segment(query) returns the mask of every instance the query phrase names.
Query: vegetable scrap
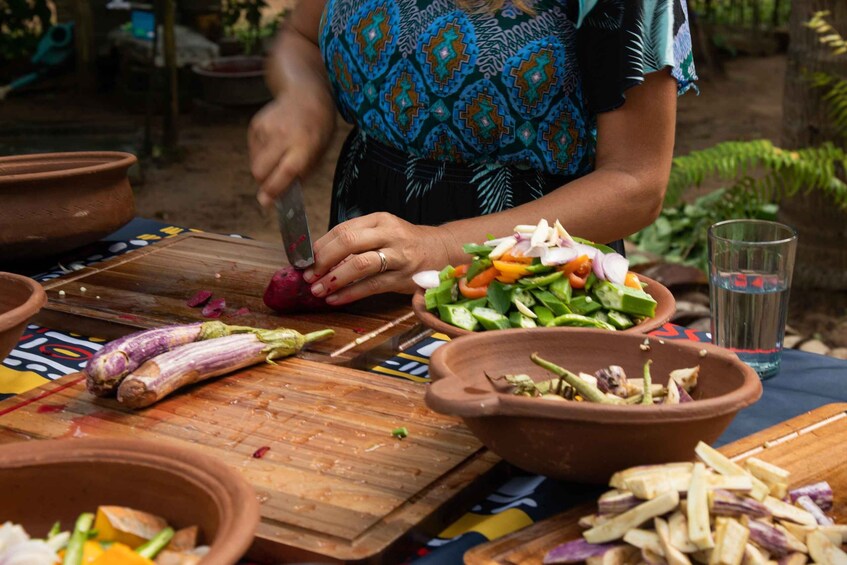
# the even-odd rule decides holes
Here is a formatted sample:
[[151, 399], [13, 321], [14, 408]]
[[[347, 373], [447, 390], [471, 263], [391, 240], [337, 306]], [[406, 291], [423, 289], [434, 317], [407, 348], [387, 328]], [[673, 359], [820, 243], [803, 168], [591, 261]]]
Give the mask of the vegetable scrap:
[[240, 316], [247, 315], [251, 313], [250, 309], [246, 307], [241, 307], [233, 313], [233, 316]]
[[179, 388], [252, 365], [294, 355], [308, 344], [335, 335], [332, 329], [320, 330], [303, 335], [294, 330], [282, 328], [271, 330], [242, 326], [233, 326], [217, 321], [170, 326], [137, 332], [110, 342], [94, 355], [84, 368], [87, 389], [98, 397], [116, 394], [119, 402], [133, 408], [149, 406]]
[[330, 310], [336, 307], [326, 303], [324, 298], [314, 296], [311, 291], [311, 285], [303, 279], [303, 271], [289, 266], [279, 270], [274, 274], [263, 295], [263, 300], [266, 306], [280, 313], [315, 312]]
[[187, 305], [192, 308], [202, 306], [211, 298], [213, 293], [207, 290], [199, 290], [195, 295], [186, 301]]
[[393, 437], [400, 439], [404, 439], [404, 438], [408, 437], [409, 433], [406, 427], [401, 427], [394, 429], [391, 433]]
[[263, 458], [266, 453], [271, 449], [270, 446], [263, 446], [259, 448], [252, 454], [253, 459], [254, 458], [258, 458], [257, 459]]
[[72, 530], [62, 531], [60, 522], [56, 522], [48, 533], [41, 539], [32, 539], [21, 525], [6, 522], [0, 526], [0, 563], [35, 565], [149, 565], [166, 563], [170, 565], [197, 565], [209, 551], [209, 546], [198, 545], [198, 526], [192, 526], [175, 531], [166, 520], [158, 516], [130, 508], [115, 506], [100, 506], [95, 513], [83, 513], [76, 520]]
[[536, 225], [515, 225], [513, 235], [490, 240], [480, 244], [471, 243], [464, 245], [464, 251], [471, 256], [470, 262], [453, 267], [449, 265], [440, 271], [424, 271], [413, 275], [414, 282], [425, 290], [425, 307], [447, 323], [468, 331], [559, 326], [574, 326], [618, 330], [625, 330], [655, 315], [657, 303], [644, 289], [645, 285], [629, 268], [628, 260], [608, 247], [571, 236], [557, 219], [552, 226], [544, 218]]
[[584, 401], [605, 404], [633, 405], [676, 404], [694, 401], [691, 395], [697, 385], [700, 366], [678, 369], [670, 371], [667, 385], [653, 384], [650, 368], [653, 360], [647, 360], [644, 365], [641, 379], [628, 379], [624, 369], [616, 364], [599, 369], [593, 375], [583, 372], [575, 373], [541, 357], [536, 352], [530, 356], [533, 363], [555, 374], [556, 378], [536, 382], [527, 374], [508, 374], [497, 377], [485, 376], [496, 385], [502, 381], [511, 386], [510, 392], [515, 395], [558, 401]]
[[789, 471], [755, 457], [747, 457], [743, 463], [737, 463], [701, 441], [695, 451], [699, 461], [633, 467], [614, 474], [608, 484], [613, 488], [599, 497], [596, 513], [579, 519], [585, 529], [582, 538], [552, 548], [543, 559], [544, 564], [585, 563], [589, 565], [634, 565], [644, 563], [659, 565], [771, 565], [803, 565], [809, 561], [822, 565], [842, 565], [847, 562], [847, 553], [841, 548], [847, 541], [847, 525], [836, 525], [827, 512], [833, 508], [833, 491], [826, 481], [789, 490], [791, 479]]
[[218, 318], [223, 314], [226, 307], [226, 302], [224, 298], [218, 298], [220, 299], [211, 300], [202, 308], [201, 315], [207, 318]]

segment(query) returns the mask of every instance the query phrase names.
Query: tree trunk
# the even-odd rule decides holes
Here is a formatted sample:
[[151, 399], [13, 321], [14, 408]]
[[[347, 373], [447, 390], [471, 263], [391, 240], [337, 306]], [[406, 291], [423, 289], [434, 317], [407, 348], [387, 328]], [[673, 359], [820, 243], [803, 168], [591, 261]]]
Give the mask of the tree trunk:
[[[806, 78], [808, 72], [822, 71], [841, 76], [847, 76], [847, 56], [836, 56], [825, 46], [819, 43], [817, 33], [803, 25], [817, 10], [829, 10], [828, 22], [843, 35], [847, 35], [847, 2], [843, 0], [792, 0], [790, 24], [790, 36], [783, 105], [783, 147], [792, 148], [815, 146], [827, 141], [843, 145], [844, 139], [838, 136], [828, 116], [828, 105], [821, 97], [825, 90], [812, 88]], [[847, 290], [847, 248], [844, 244], [847, 239], [847, 213], [838, 209], [831, 198], [813, 192], [784, 200], [780, 208], [780, 219], [799, 230], [798, 253], [794, 274], [794, 287]]]

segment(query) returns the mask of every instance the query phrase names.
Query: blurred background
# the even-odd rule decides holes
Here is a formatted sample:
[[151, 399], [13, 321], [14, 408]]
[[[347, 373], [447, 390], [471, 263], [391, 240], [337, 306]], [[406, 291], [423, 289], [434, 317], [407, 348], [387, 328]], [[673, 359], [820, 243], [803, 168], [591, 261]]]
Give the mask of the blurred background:
[[[263, 60], [275, 35], [298, 0], [154, 0], [149, 2], [66, 0], [0, 0], [0, 155], [98, 149], [130, 151], [140, 158], [130, 174], [139, 216], [212, 232], [237, 234], [278, 243], [276, 220], [261, 211], [255, 200], [256, 187], [249, 172], [246, 133], [250, 117], [271, 98], [264, 84]], [[678, 300], [677, 323], [700, 328], [708, 324], [708, 297], [705, 290], [706, 228], [715, 221], [737, 217], [777, 218], [798, 228], [801, 235], [789, 321], [792, 333], [786, 345], [847, 358], [847, 186], [845, 182], [847, 111], [847, 3], [843, 0], [688, 0], [700, 94], [688, 93], [679, 100], [675, 161], [662, 217], [628, 241], [629, 257], [640, 269], [671, 287]], [[308, 212], [316, 237], [326, 231], [334, 161], [350, 126], [339, 119], [334, 141], [322, 163], [304, 185]]]

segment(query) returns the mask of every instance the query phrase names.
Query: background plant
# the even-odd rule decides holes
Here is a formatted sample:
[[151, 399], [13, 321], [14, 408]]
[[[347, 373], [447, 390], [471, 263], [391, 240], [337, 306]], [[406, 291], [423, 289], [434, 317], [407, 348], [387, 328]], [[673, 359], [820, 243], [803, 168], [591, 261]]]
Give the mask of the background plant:
[[289, 13], [290, 9], [284, 9], [267, 19], [265, 14], [269, 6], [265, 0], [226, 0], [223, 5], [222, 17], [225, 34], [238, 39], [247, 55], [259, 53], [264, 39], [275, 35], [281, 23]]
[[8, 61], [31, 56], [34, 52], [39, 41], [44, 32], [50, 27], [52, 14], [46, 0], [0, 0], [0, 61]]

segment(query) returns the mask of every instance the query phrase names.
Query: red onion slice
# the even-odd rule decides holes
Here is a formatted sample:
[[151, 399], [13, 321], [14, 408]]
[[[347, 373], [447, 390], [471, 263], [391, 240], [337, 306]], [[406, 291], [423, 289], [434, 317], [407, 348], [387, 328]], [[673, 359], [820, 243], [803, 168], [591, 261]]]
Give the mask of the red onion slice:
[[541, 260], [542, 264], [547, 266], [562, 265], [576, 258], [578, 254], [576, 250], [568, 247], [556, 247], [554, 248], [550, 248]]
[[440, 283], [439, 276], [439, 272], [435, 270], [428, 270], [415, 273], [412, 277], [414, 282], [420, 287], [424, 289], [429, 289], [438, 287]]
[[537, 257], [542, 259], [546, 256], [548, 249], [546, 245], [541, 245], [535, 246], [530, 247], [528, 251], [526, 251], [524, 255], [527, 257]]
[[629, 263], [627, 259], [618, 253], [611, 253], [605, 255], [603, 258], [603, 268], [606, 280], [618, 284], [624, 284], [627, 272], [629, 267]]
[[604, 268], [604, 262], [605, 254], [598, 250], [593, 258], [592, 265], [592, 269], [595, 275], [599, 280], [603, 280], [606, 278]]
[[531, 241], [528, 239], [521, 239], [512, 249], [510, 254], [516, 256], [526, 256], [526, 253], [530, 250], [531, 246]]

